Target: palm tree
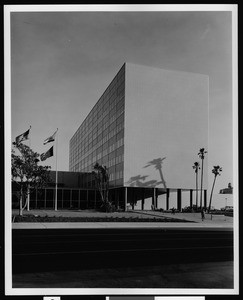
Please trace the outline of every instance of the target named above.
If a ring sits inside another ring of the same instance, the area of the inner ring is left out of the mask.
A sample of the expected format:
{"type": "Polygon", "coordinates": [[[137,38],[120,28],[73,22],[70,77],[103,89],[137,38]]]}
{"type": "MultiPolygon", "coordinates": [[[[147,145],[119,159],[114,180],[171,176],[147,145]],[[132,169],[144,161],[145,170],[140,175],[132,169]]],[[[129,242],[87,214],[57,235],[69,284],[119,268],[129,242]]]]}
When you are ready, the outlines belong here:
{"type": "Polygon", "coordinates": [[[200,169],[200,165],[199,162],[194,162],[193,169],[195,169],[196,177],[196,209],[198,206],[198,170],[200,169]]]}
{"type": "Polygon", "coordinates": [[[201,182],[200,197],[200,208],[202,208],[202,196],[203,192],[202,194],[203,184],[203,164],[205,156],[205,154],[208,152],[204,150],[206,149],[204,148],[202,148],[200,149],[198,154],[202,161],[201,166],[202,166],[201,171],[201,182]]]}
{"type": "Polygon", "coordinates": [[[98,187],[99,191],[101,196],[102,206],[107,211],[109,211],[110,210],[112,205],[111,204],[109,200],[109,194],[108,196],[109,188],[109,175],[107,167],[98,163],[96,163],[93,168],[95,170],[92,172],[95,177],[98,187]]]}
{"type": "Polygon", "coordinates": [[[214,179],[211,192],[209,205],[208,210],[209,211],[210,211],[212,202],[212,197],[215,184],[215,183],[217,176],[220,176],[220,172],[222,172],[222,168],[219,166],[214,166],[212,170],[212,172],[214,175],[214,179]]]}

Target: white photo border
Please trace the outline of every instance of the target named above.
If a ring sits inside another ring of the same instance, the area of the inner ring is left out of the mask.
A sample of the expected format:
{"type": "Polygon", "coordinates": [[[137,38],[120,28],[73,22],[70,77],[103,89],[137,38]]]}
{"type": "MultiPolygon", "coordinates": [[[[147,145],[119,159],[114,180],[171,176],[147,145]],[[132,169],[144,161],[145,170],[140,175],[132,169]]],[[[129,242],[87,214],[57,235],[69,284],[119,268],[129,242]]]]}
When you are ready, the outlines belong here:
{"type": "Polygon", "coordinates": [[[238,264],[239,258],[239,236],[238,191],[238,94],[238,64],[237,45],[238,28],[237,17],[238,9],[237,5],[215,5],[199,4],[193,5],[189,4],[173,5],[156,4],[152,5],[118,5],[120,4],[106,5],[100,5],[5,5],[4,8],[4,102],[5,128],[5,192],[5,291],[6,295],[210,295],[214,294],[219,295],[237,295],[239,292],[239,268],[238,264]],[[23,288],[12,288],[12,246],[11,239],[12,235],[11,230],[11,137],[11,56],[10,52],[11,46],[10,25],[10,16],[11,12],[48,12],[52,11],[56,12],[99,11],[141,11],[232,11],[232,27],[233,47],[232,51],[233,55],[232,61],[233,65],[233,132],[234,178],[234,206],[237,210],[234,214],[234,289],[152,289],[148,288],[144,289],[133,288],[129,289],[122,288],[118,289],[110,288],[85,289],[79,288],[72,289],[62,288],[58,289],[48,288],[43,289],[33,288],[29,289],[23,288]]]}

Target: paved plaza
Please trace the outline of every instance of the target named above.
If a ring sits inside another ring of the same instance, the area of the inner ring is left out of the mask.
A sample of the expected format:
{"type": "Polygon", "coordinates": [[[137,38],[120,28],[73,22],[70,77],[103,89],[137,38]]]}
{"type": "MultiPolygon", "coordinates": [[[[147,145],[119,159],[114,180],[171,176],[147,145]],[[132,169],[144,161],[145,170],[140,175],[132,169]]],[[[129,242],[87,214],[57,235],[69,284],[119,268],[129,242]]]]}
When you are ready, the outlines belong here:
{"type": "MultiPolygon", "coordinates": [[[[43,223],[39,222],[33,223],[22,222],[16,223],[12,223],[12,228],[103,228],[107,227],[122,228],[126,228],[130,227],[133,228],[140,227],[138,228],[151,227],[181,227],[185,228],[198,227],[212,227],[219,228],[223,227],[229,228],[233,228],[234,218],[222,215],[205,214],[205,219],[202,221],[200,213],[177,213],[173,214],[154,211],[139,211],[117,212],[109,213],[84,210],[77,211],[65,210],[61,210],[57,211],[53,210],[31,210],[24,212],[24,215],[28,215],[56,217],[78,217],[91,218],[95,217],[102,218],[110,217],[117,218],[130,218],[134,217],[145,218],[159,218],[157,217],[166,218],[173,218],[188,221],[184,223],[180,222],[140,222],[94,222],[57,222],[43,223]]],[[[13,216],[18,215],[18,210],[13,210],[13,216]]]]}

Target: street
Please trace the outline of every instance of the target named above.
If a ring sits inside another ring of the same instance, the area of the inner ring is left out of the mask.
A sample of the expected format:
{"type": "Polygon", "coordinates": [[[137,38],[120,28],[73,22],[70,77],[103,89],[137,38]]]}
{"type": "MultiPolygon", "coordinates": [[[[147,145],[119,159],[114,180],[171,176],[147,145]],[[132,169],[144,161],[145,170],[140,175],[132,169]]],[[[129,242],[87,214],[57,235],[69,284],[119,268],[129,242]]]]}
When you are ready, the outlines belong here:
{"type": "Polygon", "coordinates": [[[218,262],[206,262],[196,263],[174,264],[169,264],[154,266],[111,267],[113,268],[73,270],[25,273],[13,274],[13,287],[16,288],[68,288],[90,288],[94,289],[103,288],[124,288],[128,289],[139,288],[149,288],[153,289],[158,288],[167,288],[208,289],[233,289],[233,261],[218,262]]]}
{"type": "Polygon", "coordinates": [[[180,263],[193,263],[223,261],[233,261],[233,230],[229,228],[149,228],[126,229],[124,228],[102,229],[92,229],[49,229],[45,230],[41,229],[23,229],[13,230],[13,273],[38,272],[43,271],[97,269],[110,267],[153,266],[180,263]]]}

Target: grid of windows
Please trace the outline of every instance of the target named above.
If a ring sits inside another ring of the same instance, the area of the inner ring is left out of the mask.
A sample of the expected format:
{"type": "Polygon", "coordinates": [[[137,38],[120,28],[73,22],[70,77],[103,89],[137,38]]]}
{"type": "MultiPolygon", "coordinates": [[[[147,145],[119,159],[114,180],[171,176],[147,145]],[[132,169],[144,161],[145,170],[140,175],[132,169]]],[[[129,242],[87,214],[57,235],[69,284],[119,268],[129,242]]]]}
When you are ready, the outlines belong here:
{"type": "Polygon", "coordinates": [[[69,171],[80,172],[91,172],[95,163],[103,164],[107,166],[109,170],[111,185],[116,185],[121,183],[123,178],[124,146],[124,117],[125,95],[125,66],[124,64],[88,115],[71,139],[70,142],[69,167],[69,171]]]}

